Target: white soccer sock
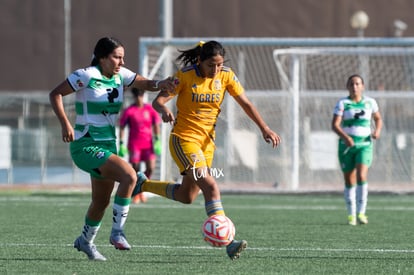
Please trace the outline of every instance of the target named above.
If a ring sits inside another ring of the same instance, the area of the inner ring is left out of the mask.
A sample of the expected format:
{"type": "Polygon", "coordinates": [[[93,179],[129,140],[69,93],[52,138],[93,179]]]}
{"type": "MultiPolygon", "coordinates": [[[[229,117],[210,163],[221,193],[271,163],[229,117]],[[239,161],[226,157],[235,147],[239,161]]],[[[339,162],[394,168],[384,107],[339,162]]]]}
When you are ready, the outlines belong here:
{"type": "Polygon", "coordinates": [[[93,243],[98,231],[100,227],[100,225],[96,226],[93,226],[85,224],[82,231],[82,235],[85,240],[89,243],[93,243]]]}
{"type": "Polygon", "coordinates": [[[366,183],[362,184],[358,184],[356,189],[357,207],[357,213],[360,214],[360,213],[365,214],[366,210],[367,203],[368,197],[368,184],[366,183]]]}
{"type": "Polygon", "coordinates": [[[344,192],[344,197],[347,209],[348,215],[356,216],[356,202],[355,198],[356,190],[355,186],[351,186],[353,187],[345,187],[344,192]]]}
{"type": "Polygon", "coordinates": [[[112,230],[119,231],[123,231],[125,223],[126,222],[129,210],[129,205],[124,205],[126,206],[120,205],[115,203],[113,206],[113,221],[112,230]]]}

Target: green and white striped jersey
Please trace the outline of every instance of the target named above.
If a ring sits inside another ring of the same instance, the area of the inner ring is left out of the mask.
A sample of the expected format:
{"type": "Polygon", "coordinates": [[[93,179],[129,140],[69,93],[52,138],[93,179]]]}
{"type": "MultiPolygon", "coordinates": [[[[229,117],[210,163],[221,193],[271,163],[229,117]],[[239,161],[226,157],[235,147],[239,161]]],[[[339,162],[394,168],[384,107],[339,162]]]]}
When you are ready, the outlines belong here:
{"type": "Polygon", "coordinates": [[[340,99],[336,104],[334,110],[334,114],[342,117],[342,128],[344,132],[351,136],[356,137],[367,137],[371,135],[371,126],[372,114],[378,112],[379,108],[376,100],[370,97],[363,96],[361,101],[357,102],[352,101],[349,97],[345,97],[340,99]]]}
{"type": "Polygon", "coordinates": [[[76,93],[76,100],[75,107],[76,111],[75,134],[75,140],[82,138],[88,131],[93,140],[115,140],[116,136],[115,127],[120,109],[121,109],[123,100],[124,87],[131,85],[135,79],[136,74],[128,69],[122,67],[119,73],[114,75],[110,78],[103,76],[98,67],[93,66],[82,69],[77,69],[66,79],[76,93]]]}

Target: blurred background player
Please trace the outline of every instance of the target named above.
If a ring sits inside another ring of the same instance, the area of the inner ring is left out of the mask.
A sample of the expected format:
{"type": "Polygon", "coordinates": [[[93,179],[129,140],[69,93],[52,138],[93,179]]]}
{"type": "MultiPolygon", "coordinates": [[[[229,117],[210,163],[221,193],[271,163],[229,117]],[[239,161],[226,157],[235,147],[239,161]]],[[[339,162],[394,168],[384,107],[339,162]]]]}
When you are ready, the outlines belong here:
{"type": "MultiPolygon", "coordinates": [[[[193,48],[182,51],[177,60],[185,66],[174,75],[175,90],[162,90],[153,102],[153,106],[162,116],[162,121],[174,124],[170,136],[169,147],[171,155],[178,167],[183,178],[181,184],[146,180],[144,175],[138,173],[138,182],[133,194],[142,191],[148,191],[173,200],[188,204],[192,203],[202,190],[205,203],[205,209],[207,216],[220,215],[225,215],[220,192],[216,179],[210,174],[215,150],[215,127],[226,92],[233,97],[248,116],[258,126],[265,141],[271,143],[274,148],[280,144],[280,137],[267,126],[256,108],[247,97],[241,84],[231,68],[224,66],[225,50],[219,42],[210,41],[206,43],[201,42],[193,48]],[[177,119],[165,104],[176,97],[177,119]]],[[[247,242],[243,240],[233,240],[226,248],[227,255],[232,259],[236,259],[247,246],[247,242]]]]}
{"type": "MultiPolygon", "coordinates": [[[[131,89],[134,99],[134,103],[132,104],[121,113],[120,121],[119,140],[120,138],[119,155],[120,157],[124,157],[128,150],[129,160],[136,172],[140,171],[141,162],[145,163],[145,170],[144,172],[147,178],[151,178],[156,165],[156,155],[161,155],[160,128],[161,119],[158,114],[150,104],[144,103],[144,90],[133,89],[131,89]],[[128,125],[129,130],[127,148],[123,143],[125,133],[125,129],[128,125]]],[[[133,197],[132,199],[133,203],[146,202],[145,194],[142,192],[133,197]]]]}
{"type": "Polygon", "coordinates": [[[346,203],[348,215],[348,223],[352,225],[369,223],[366,214],[366,209],[368,198],[368,184],[367,180],[368,170],[371,165],[373,156],[373,143],[371,139],[379,139],[383,123],[376,100],[370,97],[362,95],[364,88],[364,83],[363,79],[360,75],[354,74],[348,78],[346,85],[349,95],[340,99],[336,104],[334,111],[332,122],[332,130],[340,137],[338,148],[338,157],[345,181],[344,198],[346,203]],[[375,125],[374,130],[371,130],[371,121],[373,118],[375,125]]]}

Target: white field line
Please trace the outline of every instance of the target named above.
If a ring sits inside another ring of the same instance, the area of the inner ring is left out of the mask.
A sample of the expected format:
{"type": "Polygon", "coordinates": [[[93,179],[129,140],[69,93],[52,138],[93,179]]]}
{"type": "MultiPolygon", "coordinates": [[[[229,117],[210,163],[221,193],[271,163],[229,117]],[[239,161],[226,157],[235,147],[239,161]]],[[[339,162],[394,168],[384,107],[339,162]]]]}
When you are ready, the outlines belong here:
{"type": "MultiPolygon", "coordinates": [[[[300,247],[296,248],[288,248],[266,247],[248,247],[247,250],[260,251],[269,251],[292,252],[328,252],[326,253],[335,252],[355,252],[378,253],[398,253],[409,254],[414,253],[414,250],[406,249],[377,249],[373,248],[369,249],[361,248],[303,248],[300,247]]],[[[138,249],[159,249],[190,250],[188,249],[195,250],[218,249],[225,249],[223,248],[216,248],[209,246],[177,246],[155,245],[135,245],[131,244],[133,248],[138,249]]],[[[15,243],[1,244],[0,242],[0,247],[73,247],[73,244],[54,244],[24,243],[15,243]]],[[[112,245],[103,245],[97,244],[97,247],[112,247],[112,245]]]]}
{"type": "MultiPolygon", "coordinates": [[[[56,207],[61,206],[67,206],[86,207],[90,204],[88,200],[81,200],[77,198],[72,198],[68,197],[64,198],[57,198],[33,197],[21,196],[23,197],[14,196],[12,197],[0,197],[0,207],[2,203],[24,204],[26,202],[35,202],[39,204],[43,204],[50,205],[51,203],[56,204],[56,207]]],[[[322,211],[320,210],[330,211],[343,210],[345,206],[343,205],[330,205],[326,204],[316,205],[273,205],[269,204],[255,205],[243,205],[225,205],[225,209],[237,209],[260,210],[309,210],[322,211]]],[[[202,201],[189,205],[185,205],[177,202],[172,204],[169,201],[165,204],[153,204],[149,203],[145,204],[131,204],[131,208],[165,209],[179,209],[184,208],[197,209],[204,206],[204,202],[202,201]]],[[[389,205],[383,206],[370,206],[368,202],[368,210],[381,211],[414,211],[414,206],[393,206],[389,205]]],[[[414,203],[414,198],[410,201],[410,205],[414,203]]],[[[404,204],[404,201],[400,202],[404,204]]]]}
{"type": "MultiPolygon", "coordinates": [[[[282,251],[323,252],[343,252],[341,253],[350,252],[383,253],[405,253],[409,254],[414,253],[414,250],[400,249],[378,249],[352,248],[348,249],[336,248],[311,248],[299,247],[295,248],[261,247],[249,247],[246,249],[257,251],[282,251]]],[[[44,204],[56,203],[62,206],[80,206],[84,207],[88,206],[88,202],[74,198],[69,197],[65,198],[54,199],[38,197],[0,197],[0,206],[4,203],[22,203],[25,201],[33,201],[44,204]]],[[[225,206],[228,208],[267,210],[313,210],[317,211],[324,210],[343,210],[344,206],[320,205],[307,206],[289,205],[274,205],[265,204],[261,205],[246,206],[240,205],[225,206]]],[[[180,249],[184,250],[191,249],[197,250],[214,249],[218,249],[208,246],[176,246],[154,245],[132,245],[136,248],[153,249],[180,249]]],[[[164,205],[154,205],[148,204],[132,205],[133,208],[152,208],[156,209],[177,208],[198,208],[203,207],[203,203],[198,203],[191,205],[183,205],[178,203],[174,206],[169,203],[164,205]]],[[[0,243],[0,247],[72,247],[74,244],[56,244],[24,243],[0,243]]],[[[383,207],[369,207],[369,210],[394,211],[413,211],[414,207],[392,206],[385,206],[383,207]]],[[[108,247],[112,245],[98,245],[97,246],[108,247]]]]}

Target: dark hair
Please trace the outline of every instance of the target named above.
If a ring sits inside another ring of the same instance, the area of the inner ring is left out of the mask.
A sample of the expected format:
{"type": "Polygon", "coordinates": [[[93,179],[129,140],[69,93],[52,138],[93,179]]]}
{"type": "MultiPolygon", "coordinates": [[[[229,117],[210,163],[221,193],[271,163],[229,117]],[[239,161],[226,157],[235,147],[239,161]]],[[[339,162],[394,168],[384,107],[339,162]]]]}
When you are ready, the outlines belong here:
{"type": "Polygon", "coordinates": [[[354,75],[349,76],[346,83],[346,88],[348,88],[352,79],[355,77],[357,77],[361,79],[362,84],[364,84],[364,80],[361,75],[357,74],[352,74],[354,75]]]}
{"type": "Polygon", "coordinates": [[[93,58],[91,62],[91,66],[95,66],[99,64],[99,59],[106,57],[111,53],[113,52],[113,50],[119,47],[123,47],[122,43],[118,40],[116,38],[108,37],[104,37],[100,39],[99,39],[95,47],[93,54],[93,58]]]}
{"type": "Polygon", "coordinates": [[[219,42],[215,41],[209,41],[205,43],[201,42],[195,47],[191,49],[187,50],[178,50],[181,54],[178,56],[176,60],[185,65],[194,64],[198,63],[198,56],[200,59],[200,61],[203,61],[217,55],[225,56],[225,50],[221,44],[219,42]]]}
{"type": "Polygon", "coordinates": [[[137,96],[142,95],[146,92],[143,90],[141,90],[137,88],[132,88],[131,91],[134,96],[135,97],[139,97],[137,96]]]}

